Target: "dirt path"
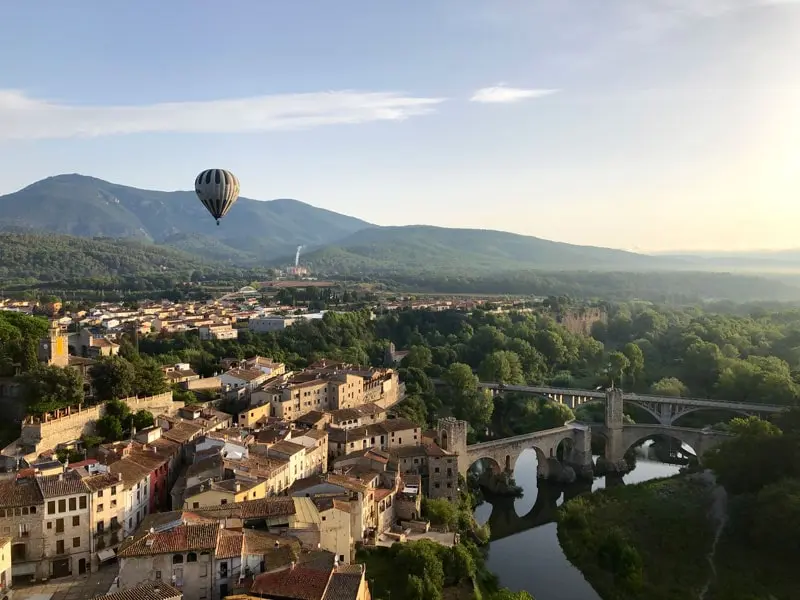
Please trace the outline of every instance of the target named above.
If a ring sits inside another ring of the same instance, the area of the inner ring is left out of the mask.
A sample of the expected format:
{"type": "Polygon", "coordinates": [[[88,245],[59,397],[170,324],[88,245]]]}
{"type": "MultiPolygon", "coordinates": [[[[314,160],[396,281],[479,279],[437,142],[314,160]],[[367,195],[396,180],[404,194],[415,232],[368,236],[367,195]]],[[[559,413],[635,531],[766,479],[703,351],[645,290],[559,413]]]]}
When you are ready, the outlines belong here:
{"type": "Polygon", "coordinates": [[[711,471],[707,470],[701,475],[701,479],[711,486],[713,486],[712,497],[713,499],[709,514],[709,517],[716,526],[715,534],[711,549],[707,555],[707,559],[710,569],[709,577],[707,581],[699,595],[699,600],[704,600],[708,590],[716,577],[715,556],[718,542],[726,524],[728,519],[727,493],[724,488],[716,483],[716,479],[714,475],[711,471]]]}

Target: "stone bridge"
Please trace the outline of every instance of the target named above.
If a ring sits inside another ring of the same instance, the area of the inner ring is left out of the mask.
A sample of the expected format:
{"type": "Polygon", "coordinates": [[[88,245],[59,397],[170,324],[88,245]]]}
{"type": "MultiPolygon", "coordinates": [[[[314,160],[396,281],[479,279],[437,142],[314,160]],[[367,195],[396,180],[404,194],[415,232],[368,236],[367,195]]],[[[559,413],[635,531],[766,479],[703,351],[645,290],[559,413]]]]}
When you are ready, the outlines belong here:
{"type": "Polygon", "coordinates": [[[577,471],[587,471],[590,475],[592,467],[591,440],[591,428],[585,424],[570,423],[562,427],[496,440],[484,442],[467,446],[467,460],[463,462],[469,467],[479,460],[486,459],[492,462],[497,469],[512,472],[520,455],[527,449],[535,450],[537,457],[537,476],[543,478],[553,477],[561,467],[556,451],[563,444],[562,461],[577,471]]]}
{"type": "Polygon", "coordinates": [[[621,390],[612,388],[605,392],[605,423],[591,424],[571,422],[557,428],[474,444],[467,445],[467,423],[452,418],[440,419],[439,424],[439,436],[444,449],[458,453],[459,472],[466,477],[467,471],[477,460],[488,459],[496,469],[513,472],[517,459],[526,449],[533,449],[537,455],[537,477],[559,479],[565,465],[574,469],[576,475],[586,478],[592,476],[594,466],[592,459],[592,434],[603,436],[605,443],[605,469],[610,472],[625,472],[628,468],[624,456],[636,444],[657,435],[674,438],[690,446],[700,458],[709,450],[731,436],[706,429],[701,430],[660,424],[624,425],[623,420],[623,394],[621,390]]]}
{"type": "MultiPolygon", "coordinates": [[[[687,414],[700,410],[712,410],[727,411],[746,416],[771,414],[786,410],[784,406],[692,398],[670,397],[629,393],[622,393],[622,401],[639,407],[654,417],[660,425],[673,425],[677,419],[687,414]]],[[[568,406],[573,410],[582,404],[594,401],[606,401],[608,390],[586,390],[541,386],[509,385],[492,382],[480,382],[478,387],[490,390],[493,395],[510,392],[539,395],[568,406]]],[[[443,385],[445,381],[438,379],[433,382],[438,385],[443,385]]]]}

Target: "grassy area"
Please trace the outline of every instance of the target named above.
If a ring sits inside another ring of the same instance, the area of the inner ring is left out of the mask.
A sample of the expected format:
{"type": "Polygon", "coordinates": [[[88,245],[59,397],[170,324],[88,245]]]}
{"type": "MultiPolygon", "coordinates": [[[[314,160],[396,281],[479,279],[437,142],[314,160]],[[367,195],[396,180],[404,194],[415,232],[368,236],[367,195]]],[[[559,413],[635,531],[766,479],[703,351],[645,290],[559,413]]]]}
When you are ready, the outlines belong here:
{"type": "Polygon", "coordinates": [[[707,516],[711,501],[710,487],[694,478],[679,476],[640,484],[602,490],[590,496],[577,498],[560,509],[558,535],[566,556],[578,567],[604,600],[630,600],[644,598],[651,600],[681,600],[698,597],[710,573],[706,557],[713,540],[712,526],[707,516]]]}
{"type": "MultiPolygon", "coordinates": [[[[706,596],[706,600],[793,600],[800,597],[800,585],[798,581],[796,556],[779,551],[769,552],[763,548],[755,549],[748,536],[749,524],[748,514],[752,509],[748,504],[750,500],[744,497],[731,500],[729,522],[718,543],[716,558],[717,577],[706,596]]],[[[780,521],[776,521],[775,526],[781,527],[780,521]]]]}

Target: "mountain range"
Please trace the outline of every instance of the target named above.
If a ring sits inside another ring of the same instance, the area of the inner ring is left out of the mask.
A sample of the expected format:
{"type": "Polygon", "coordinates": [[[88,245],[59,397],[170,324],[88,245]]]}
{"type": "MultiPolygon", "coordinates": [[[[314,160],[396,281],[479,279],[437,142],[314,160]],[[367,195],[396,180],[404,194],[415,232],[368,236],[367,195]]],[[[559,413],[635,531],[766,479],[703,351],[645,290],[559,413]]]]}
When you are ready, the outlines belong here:
{"type": "MultiPolygon", "coordinates": [[[[32,234],[58,234],[88,238],[118,239],[170,250],[159,257],[247,267],[291,264],[298,246],[304,246],[301,262],[316,271],[332,274],[379,274],[439,273],[458,275],[523,270],[594,270],[598,271],[697,270],[800,271],[800,251],[764,254],[650,255],[598,247],[574,245],[498,231],[421,226],[381,226],[291,199],[260,201],[241,197],[219,227],[191,191],[166,192],[133,188],[78,174],[52,176],[0,198],[0,231],[24,233],[29,245],[32,234]]],[[[69,238],[59,238],[59,247],[70,244],[69,238]]]]}

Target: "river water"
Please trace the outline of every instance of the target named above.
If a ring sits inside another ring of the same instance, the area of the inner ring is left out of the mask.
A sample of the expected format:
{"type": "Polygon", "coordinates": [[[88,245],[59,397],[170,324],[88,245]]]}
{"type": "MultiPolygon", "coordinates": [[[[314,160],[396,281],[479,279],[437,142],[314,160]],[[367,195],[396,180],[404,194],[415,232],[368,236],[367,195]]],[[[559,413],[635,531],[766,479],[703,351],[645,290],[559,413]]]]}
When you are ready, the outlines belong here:
{"type": "Polygon", "coordinates": [[[514,474],[516,482],[524,491],[524,497],[517,499],[504,498],[487,500],[476,508],[475,517],[479,523],[489,522],[492,536],[487,563],[488,568],[498,576],[501,585],[515,591],[526,590],[537,600],[601,600],[599,596],[587,582],[579,570],[567,560],[558,542],[556,526],[553,517],[557,506],[580,493],[613,485],[637,483],[678,473],[680,466],[662,463],[655,459],[648,445],[637,449],[636,468],[622,477],[598,477],[592,482],[562,485],[536,480],[536,454],[533,450],[524,452],[517,461],[514,474]]]}

